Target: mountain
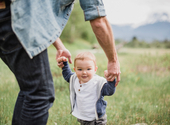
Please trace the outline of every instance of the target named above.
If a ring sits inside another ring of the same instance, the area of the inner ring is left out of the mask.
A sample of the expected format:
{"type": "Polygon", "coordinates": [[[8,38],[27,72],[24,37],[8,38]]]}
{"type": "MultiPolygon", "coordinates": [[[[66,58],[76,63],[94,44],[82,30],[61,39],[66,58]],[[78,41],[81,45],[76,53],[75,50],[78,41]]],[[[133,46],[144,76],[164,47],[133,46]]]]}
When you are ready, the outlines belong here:
{"type": "Polygon", "coordinates": [[[134,36],[138,38],[136,39],[148,41],[149,42],[154,40],[158,40],[162,41],[166,39],[170,40],[170,22],[166,21],[158,21],[160,22],[156,22],[151,24],[147,24],[140,26],[136,28],[133,28],[129,25],[124,26],[112,25],[112,27],[115,39],[122,39],[127,41],[131,40],[134,36]]]}

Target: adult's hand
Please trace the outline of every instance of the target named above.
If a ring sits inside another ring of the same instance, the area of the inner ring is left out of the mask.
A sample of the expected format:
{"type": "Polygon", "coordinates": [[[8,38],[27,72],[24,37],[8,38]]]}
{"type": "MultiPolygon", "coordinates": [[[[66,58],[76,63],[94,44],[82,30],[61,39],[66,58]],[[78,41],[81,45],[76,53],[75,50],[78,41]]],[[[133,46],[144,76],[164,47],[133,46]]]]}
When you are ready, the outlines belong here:
{"type": "Polygon", "coordinates": [[[70,64],[71,62],[72,64],[71,55],[71,54],[68,49],[66,49],[61,40],[59,39],[61,38],[57,38],[55,42],[53,44],[56,49],[57,49],[56,60],[60,57],[64,56],[64,57],[68,58],[70,64]]]}
{"type": "Polygon", "coordinates": [[[116,77],[116,82],[115,86],[117,86],[120,80],[120,72],[121,74],[120,70],[120,66],[119,61],[115,61],[117,62],[108,62],[107,71],[107,76],[105,76],[108,82],[109,81],[113,81],[116,77]]]}
{"type": "Polygon", "coordinates": [[[63,56],[67,58],[68,58],[69,63],[72,64],[71,55],[71,53],[66,49],[62,50],[58,50],[56,56],[56,60],[59,60],[57,59],[63,56]]]}

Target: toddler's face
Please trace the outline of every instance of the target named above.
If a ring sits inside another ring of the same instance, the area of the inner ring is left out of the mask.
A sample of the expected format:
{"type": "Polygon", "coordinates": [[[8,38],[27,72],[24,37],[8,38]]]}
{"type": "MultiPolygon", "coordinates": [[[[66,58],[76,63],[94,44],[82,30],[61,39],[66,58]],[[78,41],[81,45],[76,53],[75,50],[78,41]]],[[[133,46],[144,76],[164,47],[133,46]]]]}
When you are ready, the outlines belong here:
{"type": "Polygon", "coordinates": [[[97,70],[97,66],[95,66],[94,62],[91,60],[86,59],[82,60],[76,60],[75,64],[76,62],[74,70],[76,73],[80,83],[81,84],[88,82],[93,76],[96,72],[97,70]]]}

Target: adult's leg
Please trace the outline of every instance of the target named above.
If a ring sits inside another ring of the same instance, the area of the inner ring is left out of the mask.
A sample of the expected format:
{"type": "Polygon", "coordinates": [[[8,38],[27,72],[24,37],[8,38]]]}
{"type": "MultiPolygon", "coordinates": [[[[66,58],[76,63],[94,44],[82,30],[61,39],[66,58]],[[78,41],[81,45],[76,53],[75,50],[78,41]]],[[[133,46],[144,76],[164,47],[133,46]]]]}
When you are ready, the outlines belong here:
{"type": "Polygon", "coordinates": [[[10,12],[10,8],[8,6],[5,10],[0,10],[0,56],[3,61],[4,61],[14,74],[18,82],[20,89],[16,103],[13,116],[12,124],[15,125],[44,125],[47,123],[48,115],[48,109],[51,107],[54,100],[54,90],[51,72],[50,70],[47,52],[47,50],[43,51],[43,52],[32,59],[30,59],[25,51],[22,47],[17,38],[13,32],[11,26],[10,12]]]}
{"type": "Polygon", "coordinates": [[[10,54],[6,54],[6,55],[2,57],[2,59],[8,66],[12,71],[14,73],[20,87],[20,91],[17,100],[14,111],[13,119],[12,124],[15,125],[46,125],[47,120],[48,116],[48,109],[51,107],[54,100],[54,90],[52,78],[48,61],[47,50],[43,52],[37,56],[32,59],[29,58],[24,49],[20,49],[20,50],[14,52],[10,54]]]}

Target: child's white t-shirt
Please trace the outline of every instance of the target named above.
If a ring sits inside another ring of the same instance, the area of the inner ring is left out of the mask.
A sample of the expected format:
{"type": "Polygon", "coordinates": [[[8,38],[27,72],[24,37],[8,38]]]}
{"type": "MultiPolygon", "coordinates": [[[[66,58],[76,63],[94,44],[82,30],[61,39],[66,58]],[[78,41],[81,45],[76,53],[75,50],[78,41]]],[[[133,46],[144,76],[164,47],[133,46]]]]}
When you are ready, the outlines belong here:
{"type": "Polygon", "coordinates": [[[91,121],[95,119],[95,107],[97,99],[97,91],[96,93],[97,89],[97,82],[94,77],[86,83],[81,84],[80,85],[79,80],[80,79],[76,78],[74,86],[75,91],[76,95],[76,101],[74,109],[72,113],[73,116],[77,117],[77,118],[82,120],[91,121]]]}

